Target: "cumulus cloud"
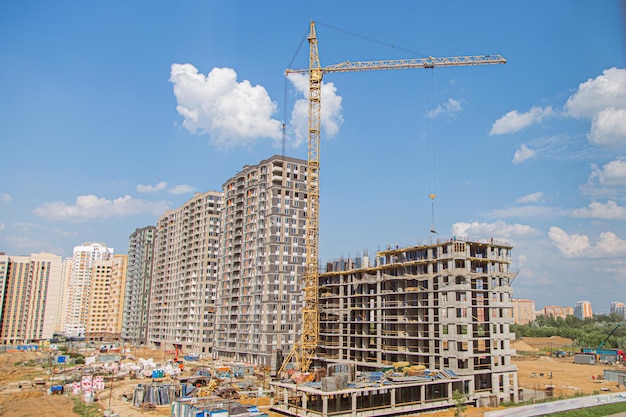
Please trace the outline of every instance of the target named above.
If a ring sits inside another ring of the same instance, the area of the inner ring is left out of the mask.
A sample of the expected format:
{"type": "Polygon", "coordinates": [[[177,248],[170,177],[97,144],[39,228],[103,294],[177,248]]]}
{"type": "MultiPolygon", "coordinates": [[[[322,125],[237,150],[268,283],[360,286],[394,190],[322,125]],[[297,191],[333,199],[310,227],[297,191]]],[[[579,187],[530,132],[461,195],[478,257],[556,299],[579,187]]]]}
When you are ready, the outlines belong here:
{"type": "Polygon", "coordinates": [[[485,216],[492,218],[521,218],[540,217],[545,218],[559,216],[568,214],[568,212],[560,208],[538,205],[524,205],[522,206],[517,206],[500,209],[495,209],[485,213],[485,216]]]}
{"type": "Polygon", "coordinates": [[[457,236],[467,237],[472,236],[492,237],[502,239],[509,239],[518,236],[531,236],[538,235],[539,231],[530,226],[519,224],[508,224],[500,220],[493,223],[486,223],[474,222],[470,223],[464,222],[460,222],[453,224],[453,233],[457,236]]]}
{"type": "Polygon", "coordinates": [[[516,150],[512,161],[515,164],[519,164],[529,159],[537,157],[536,156],[536,152],[533,150],[529,148],[524,144],[522,144],[520,148],[521,149],[516,150]]]}
{"type": "Polygon", "coordinates": [[[10,202],[12,201],[12,197],[9,194],[5,193],[0,193],[0,201],[3,202],[10,202]]]}
{"type": "MultiPolygon", "coordinates": [[[[307,75],[292,73],[287,77],[297,91],[305,97],[296,101],[291,114],[291,119],[289,127],[289,142],[292,147],[298,147],[308,138],[308,101],[309,79],[307,75]]],[[[334,83],[329,83],[323,82],[321,90],[321,110],[320,121],[321,127],[326,137],[334,137],[338,132],[340,127],[343,122],[342,109],[342,97],[337,94],[337,90],[334,83]]]]}
{"type": "Polygon", "coordinates": [[[555,115],[551,106],[544,108],[535,106],[525,113],[520,113],[516,110],[508,112],[494,123],[490,131],[490,135],[497,135],[517,132],[530,125],[536,123],[540,123],[544,118],[555,115]]]}
{"type": "Polygon", "coordinates": [[[626,241],[622,240],[613,232],[602,232],[595,246],[592,245],[588,236],[576,234],[569,234],[558,227],[551,227],[548,234],[553,244],[561,253],[565,258],[570,259],[601,258],[621,257],[626,256],[626,241]]]}
{"type": "Polygon", "coordinates": [[[524,204],[529,203],[531,203],[539,201],[543,197],[543,193],[541,192],[536,192],[518,198],[517,197],[516,202],[524,204]]]}
{"type": "Polygon", "coordinates": [[[613,145],[626,143],[626,69],[620,68],[611,68],[603,71],[601,75],[593,79],[589,79],[579,85],[578,89],[567,101],[565,105],[566,114],[578,118],[591,118],[591,129],[587,136],[591,143],[602,145],[613,145]]]}
{"type": "Polygon", "coordinates": [[[160,182],[154,185],[147,185],[139,184],[136,186],[136,190],[141,193],[149,193],[156,192],[164,190],[167,186],[168,183],[165,181],[160,181],[160,182]]]}
{"type": "Polygon", "coordinates": [[[443,106],[439,105],[434,109],[427,112],[426,117],[429,118],[435,118],[442,114],[447,114],[453,116],[457,113],[462,110],[462,100],[457,100],[449,98],[447,102],[443,106]]]}
{"type": "Polygon", "coordinates": [[[247,80],[239,82],[235,71],[230,68],[215,68],[207,75],[198,72],[197,68],[190,64],[172,64],[169,80],[172,84],[177,103],[177,112],[184,117],[183,126],[192,133],[209,135],[213,144],[225,148],[230,148],[249,145],[259,138],[281,139],[281,122],[271,117],[277,110],[277,104],[272,101],[264,87],[259,85],[254,86],[247,80]]]}
{"type": "Polygon", "coordinates": [[[196,188],[190,185],[184,184],[180,184],[182,185],[177,185],[170,188],[168,191],[171,194],[179,195],[193,192],[197,189],[196,188]]]}
{"type": "Polygon", "coordinates": [[[594,202],[590,203],[588,207],[577,209],[572,212],[572,217],[590,218],[608,220],[626,220],[626,207],[620,206],[614,201],[610,200],[605,204],[594,202]]]}
{"type": "Polygon", "coordinates": [[[149,202],[139,199],[134,199],[128,195],[112,200],[104,198],[100,198],[94,195],[83,195],[77,197],[74,205],[63,202],[48,202],[35,209],[35,214],[42,217],[58,220],[74,220],[78,221],[87,220],[112,218],[116,218],[146,213],[159,215],[169,208],[169,204],[163,201],[155,202],[149,202]]]}
{"type": "Polygon", "coordinates": [[[582,191],[586,194],[597,197],[608,196],[612,196],[615,198],[623,198],[623,190],[626,185],[626,159],[622,158],[618,158],[600,167],[594,164],[591,165],[591,172],[585,185],[581,186],[582,191]]]}

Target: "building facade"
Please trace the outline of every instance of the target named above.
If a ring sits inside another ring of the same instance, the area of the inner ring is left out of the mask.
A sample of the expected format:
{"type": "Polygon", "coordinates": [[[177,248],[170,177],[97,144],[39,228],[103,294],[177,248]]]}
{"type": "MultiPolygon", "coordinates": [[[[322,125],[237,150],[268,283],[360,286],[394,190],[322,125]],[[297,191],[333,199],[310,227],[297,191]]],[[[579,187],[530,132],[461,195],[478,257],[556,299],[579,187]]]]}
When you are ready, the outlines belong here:
{"type": "Polygon", "coordinates": [[[156,226],[148,226],[137,230],[129,237],[128,262],[122,330],[122,339],[136,346],[146,345],[149,312],[151,282],[153,262],[154,242],[156,231],[156,226]]]}
{"type": "Polygon", "coordinates": [[[115,342],[120,341],[121,337],[124,298],[127,267],[127,255],[116,254],[107,260],[99,260],[94,262],[91,277],[85,339],[91,341],[104,341],[115,342]]]}
{"type": "Polygon", "coordinates": [[[149,316],[147,338],[148,345],[166,350],[205,354],[210,354],[213,345],[220,223],[219,217],[222,204],[222,192],[209,191],[204,193],[197,193],[180,208],[168,211],[157,221],[154,251],[154,257],[149,305],[149,316]]]}
{"type": "Polygon", "coordinates": [[[74,338],[84,338],[85,334],[88,312],[91,284],[91,280],[94,263],[101,260],[108,260],[112,258],[114,250],[101,243],[86,242],[82,245],[74,248],[68,288],[67,293],[67,307],[65,319],[65,327],[64,332],[67,337],[74,338]]]}
{"type": "Polygon", "coordinates": [[[592,306],[590,301],[584,300],[578,300],[574,308],[574,315],[581,320],[587,318],[593,318],[592,306]]]}
{"type": "Polygon", "coordinates": [[[612,314],[616,314],[623,318],[626,317],[626,313],[625,304],[621,302],[612,302],[610,308],[610,313],[612,314]]]}
{"type": "Polygon", "coordinates": [[[525,325],[535,321],[536,317],[535,312],[535,304],[534,300],[522,299],[512,299],[513,311],[514,324],[525,325]]]}
{"type": "Polygon", "coordinates": [[[512,282],[516,274],[509,271],[512,246],[452,240],[441,243],[383,251],[379,253],[374,266],[362,269],[333,271],[320,274],[319,289],[320,323],[319,360],[329,363],[353,363],[359,368],[373,371],[398,362],[424,366],[430,369],[450,369],[463,380],[461,391],[472,400],[482,396],[496,396],[501,401],[518,401],[517,369],[510,361],[515,352],[510,346],[516,335],[508,329],[513,322],[512,282]]]}
{"type": "Polygon", "coordinates": [[[2,296],[0,327],[0,343],[8,345],[36,342],[52,338],[55,329],[56,311],[59,302],[62,277],[62,260],[60,256],[44,253],[27,256],[12,256],[0,255],[0,277],[3,289],[2,296]]]}
{"type": "Polygon", "coordinates": [[[225,203],[222,212],[222,226],[220,263],[214,356],[221,358],[268,365],[275,350],[289,351],[300,333],[302,299],[299,282],[303,274],[305,265],[305,243],[307,161],[283,156],[274,156],[253,166],[245,166],[242,171],[225,182],[223,186],[225,203]]]}
{"type": "Polygon", "coordinates": [[[552,317],[553,319],[560,318],[565,319],[569,315],[574,315],[574,308],[572,307],[552,306],[545,306],[542,311],[542,314],[546,317],[552,317]]]}

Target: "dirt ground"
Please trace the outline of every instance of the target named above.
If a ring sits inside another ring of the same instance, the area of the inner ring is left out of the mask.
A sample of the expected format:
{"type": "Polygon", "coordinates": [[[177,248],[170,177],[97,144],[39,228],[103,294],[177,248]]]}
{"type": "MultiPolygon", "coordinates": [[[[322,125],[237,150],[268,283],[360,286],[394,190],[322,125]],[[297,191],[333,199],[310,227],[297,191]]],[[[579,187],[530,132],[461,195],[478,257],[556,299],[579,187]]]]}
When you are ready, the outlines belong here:
{"type": "MultiPolygon", "coordinates": [[[[615,383],[610,383],[597,378],[608,367],[604,365],[586,365],[573,363],[573,357],[558,358],[538,355],[541,348],[556,349],[571,347],[572,341],[567,338],[526,338],[512,343],[520,354],[512,360],[518,368],[519,387],[535,390],[543,390],[548,386],[553,386],[554,397],[567,397],[576,395],[618,390],[615,383]]],[[[43,409],[47,417],[79,417],[72,410],[73,404],[68,396],[47,395],[44,388],[20,389],[9,389],[9,383],[30,380],[40,377],[47,378],[46,370],[41,366],[22,366],[24,362],[32,361],[42,357],[46,357],[46,353],[26,352],[18,353],[0,353],[0,417],[40,417],[43,409]]],[[[123,417],[147,417],[170,416],[170,406],[159,407],[155,410],[143,410],[136,408],[123,399],[122,395],[132,393],[136,385],[144,380],[131,380],[127,378],[122,381],[114,381],[112,387],[108,381],[105,389],[97,394],[97,403],[103,411],[109,409],[123,417]]],[[[133,349],[132,354],[135,358],[152,358],[158,363],[171,358],[166,352],[146,349],[133,349]]],[[[462,414],[467,417],[479,417],[492,408],[480,408],[468,407],[462,414]]],[[[422,414],[431,417],[453,417],[454,410],[422,414]]],[[[268,398],[247,400],[251,404],[256,404],[261,408],[270,404],[268,398]]],[[[271,417],[281,416],[280,414],[269,412],[271,417]]]]}

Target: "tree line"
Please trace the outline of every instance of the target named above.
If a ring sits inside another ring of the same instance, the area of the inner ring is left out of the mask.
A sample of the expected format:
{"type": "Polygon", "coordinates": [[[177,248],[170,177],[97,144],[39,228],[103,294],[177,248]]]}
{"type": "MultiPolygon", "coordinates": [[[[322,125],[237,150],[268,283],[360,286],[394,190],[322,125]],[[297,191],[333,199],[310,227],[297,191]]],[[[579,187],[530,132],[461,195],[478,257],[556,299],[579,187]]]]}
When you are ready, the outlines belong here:
{"type": "Polygon", "coordinates": [[[536,320],[526,325],[511,325],[511,331],[515,333],[518,340],[524,337],[544,337],[559,336],[573,340],[573,348],[577,349],[584,348],[596,348],[604,341],[603,348],[615,348],[626,349],[626,323],[624,317],[616,314],[608,315],[595,315],[591,318],[580,319],[572,315],[568,315],[565,319],[551,316],[538,316],[536,320]]]}

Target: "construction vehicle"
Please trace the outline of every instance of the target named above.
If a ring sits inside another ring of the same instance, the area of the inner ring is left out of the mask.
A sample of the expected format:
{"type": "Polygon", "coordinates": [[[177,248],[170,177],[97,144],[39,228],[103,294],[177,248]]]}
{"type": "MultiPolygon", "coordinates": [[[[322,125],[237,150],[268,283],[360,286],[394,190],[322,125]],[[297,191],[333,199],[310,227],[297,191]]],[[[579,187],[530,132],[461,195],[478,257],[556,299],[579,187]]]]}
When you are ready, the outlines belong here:
{"type": "Polygon", "coordinates": [[[621,322],[616,325],[601,343],[595,348],[583,348],[583,353],[595,353],[596,357],[599,362],[607,364],[611,364],[616,362],[620,362],[624,361],[625,357],[625,352],[620,349],[608,348],[604,348],[604,346],[608,340],[623,323],[621,322]]]}
{"type": "Polygon", "coordinates": [[[291,361],[300,372],[307,372],[313,360],[318,343],[319,333],[318,285],[319,218],[319,189],[321,110],[321,99],[322,79],[324,74],[340,72],[355,72],[375,70],[390,70],[420,68],[431,68],[455,66],[469,66],[506,63],[506,59],[499,55],[466,56],[437,58],[431,57],[426,58],[347,62],[322,67],[319,56],[315,24],[312,20],[308,37],[309,47],[309,68],[299,70],[287,69],[286,74],[309,74],[308,119],[307,214],[305,232],[305,241],[306,253],[304,283],[304,304],[302,310],[302,337],[295,343],[278,371],[279,376],[291,361]]]}

